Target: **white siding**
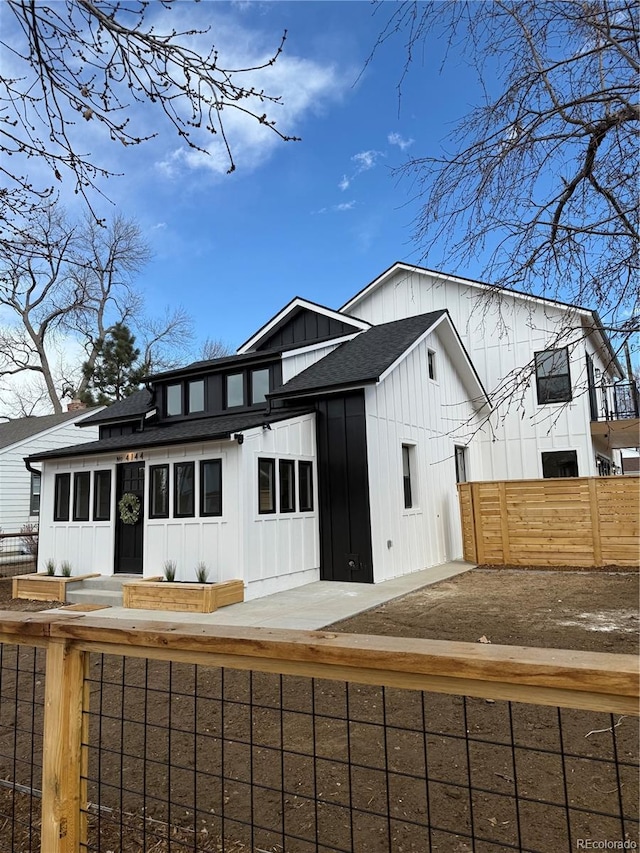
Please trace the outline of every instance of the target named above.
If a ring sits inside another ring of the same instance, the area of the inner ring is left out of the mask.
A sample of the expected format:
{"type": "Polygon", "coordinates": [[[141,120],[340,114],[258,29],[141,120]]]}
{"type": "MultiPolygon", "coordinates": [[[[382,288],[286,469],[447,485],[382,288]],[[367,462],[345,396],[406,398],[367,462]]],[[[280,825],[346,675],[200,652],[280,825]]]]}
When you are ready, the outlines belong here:
{"type": "Polygon", "coordinates": [[[485,479],[535,478],[542,476],[541,455],[543,451],[573,449],[577,451],[579,474],[585,476],[596,474],[590,427],[589,404],[585,380],[585,346],[594,347],[586,342],[580,317],[571,309],[505,294],[499,300],[489,301],[486,293],[479,288],[453,279],[446,280],[422,272],[399,270],[396,274],[349,309],[349,313],[376,324],[445,308],[447,308],[496,410],[491,420],[492,428],[482,433],[485,479]],[[535,352],[548,349],[561,325],[573,313],[575,330],[560,346],[569,344],[572,382],[579,385],[571,403],[540,406],[537,402],[535,377],[506,395],[502,389],[513,371],[531,363],[535,352]]]}
{"type": "MultiPolygon", "coordinates": [[[[476,430],[478,422],[476,413],[436,331],[430,335],[417,347],[381,382],[366,389],[365,397],[374,576],[375,583],[462,557],[454,451],[454,445],[465,445],[476,430]],[[414,445],[415,466],[412,471],[413,508],[404,509],[402,454],[402,444],[414,445]],[[436,353],[436,381],[429,380],[427,374],[427,353],[429,349],[436,353]]],[[[482,479],[482,460],[477,441],[472,441],[467,450],[467,470],[470,477],[482,479]]]]}
{"type": "MultiPolygon", "coordinates": [[[[331,342],[320,346],[314,345],[282,353],[282,380],[283,384],[287,382],[294,376],[311,366],[324,357],[339,346],[339,342],[331,342]]],[[[341,338],[340,341],[348,340],[346,338],[341,338]]]]}
{"type": "MultiPolygon", "coordinates": [[[[24,463],[25,457],[38,453],[98,440],[98,427],[77,428],[76,424],[77,420],[87,417],[90,413],[85,413],[77,419],[60,424],[30,438],[0,450],[0,527],[4,533],[18,532],[25,523],[38,524],[39,515],[30,515],[30,498],[31,476],[24,463]]],[[[35,468],[39,469],[40,465],[36,463],[35,468]]]]}
{"type": "Polygon", "coordinates": [[[311,414],[290,420],[272,424],[269,430],[258,429],[245,432],[242,450],[244,505],[244,528],[246,578],[249,585],[246,597],[251,598],[294,587],[319,579],[320,562],[315,427],[315,416],[311,414]],[[259,457],[313,462],[314,510],[300,513],[298,501],[298,468],[296,464],[296,512],[262,514],[258,513],[258,461],[259,457]]]}

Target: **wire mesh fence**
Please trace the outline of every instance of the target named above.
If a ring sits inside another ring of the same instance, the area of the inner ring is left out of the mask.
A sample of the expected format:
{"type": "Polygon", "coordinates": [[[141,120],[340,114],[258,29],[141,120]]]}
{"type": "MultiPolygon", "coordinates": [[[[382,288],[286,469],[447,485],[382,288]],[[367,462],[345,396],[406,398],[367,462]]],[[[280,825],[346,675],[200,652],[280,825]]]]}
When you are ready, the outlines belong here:
{"type": "Polygon", "coordinates": [[[0,577],[12,577],[18,575],[27,574],[35,571],[37,563],[38,535],[37,528],[31,524],[23,526],[21,532],[15,533],[0,533],[0,577]]]}
{"type": "Polygon", "coordinates": [[[581,840],[611,842],[630,850],[638,841],[638,752],[637,719],[616,715],[316,679],[122,657],[91,655],[88,679],[90,699],[85,718],[86,851],[274,851],[360,853],[395,851],[482,853],[512,850],[554,853],[579,849],[581,840]]]}
{"type": "Polygon", "coordinates": [[[44,651],[31,647],[0,644],[0,853],[37,853],[40,849],[40,836],[44,689],[44,651]]]}

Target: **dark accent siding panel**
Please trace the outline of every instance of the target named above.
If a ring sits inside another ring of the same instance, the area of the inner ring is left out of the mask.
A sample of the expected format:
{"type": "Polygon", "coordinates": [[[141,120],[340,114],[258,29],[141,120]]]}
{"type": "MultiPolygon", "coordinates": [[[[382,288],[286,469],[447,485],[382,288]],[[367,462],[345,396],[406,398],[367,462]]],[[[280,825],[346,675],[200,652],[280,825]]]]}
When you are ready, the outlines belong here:
{"type": "Polygon", "coordinates": [[[258,351],[275,348],[285,348],[290,345],[298,345],[352,333],[358,330],[354,326],[308,309],[301,309],[292,317],[263,341],[257,349],[258,351]]]}
{"type": "Polygon", "coordinates": [[[321,579],[334,580],[373,583],[373,576],[364,396],[362,391],[321,400],[317,404],[318,484],[319,498],[321,561],[321,579]]]}
{"type": "Polygon", "coordinates": [[[223,374],[214,374],[206,377],[207,387],[207,412],[213,414],[220,414],[223,410],[223,374]]]}

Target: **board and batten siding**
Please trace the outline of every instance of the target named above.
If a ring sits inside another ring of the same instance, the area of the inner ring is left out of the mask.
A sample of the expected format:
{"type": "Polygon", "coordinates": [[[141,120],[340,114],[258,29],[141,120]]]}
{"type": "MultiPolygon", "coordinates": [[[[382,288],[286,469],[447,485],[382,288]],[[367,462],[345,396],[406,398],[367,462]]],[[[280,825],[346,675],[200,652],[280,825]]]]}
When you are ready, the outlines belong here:
{"type": "MultiPolygon", "coordinates": [[[[465,445],[474,435],[480,422],[468,395],[435,330],[411,352],[378,384],[366,388],[365,394],[374,578],[377,582],[460,558],[462,554],[454,452],[455,445],[465,445]],[[402,448],[404,444],[413,446],[412,495],[413,508],[404,509],[402,448]],[[428,379],[427,351],[432,349],[436,358],[436,381],[428,379]]],[[[468,473],[474,477],[482,477],[482,457],[476,440],[471,440],[466,455],[468,473]]]]}
{"type": "MultiPolygon", "coordinates": [[[[95,413],[95,409],[90,412],[79,413],[79,417],[71,421],[66,421],[36,435],[0,450],[0,527],[4,533],[18,532],[25,523],[39,524],[39,515],[30,515],[31,474],[25,467],[24,457],[51,450],[92,441],[98,439],[98,427],[86,427],[81,429],[76,426],[77,421],[95,413]]],[[[33,468],[40,469],[39,462],[33,468]]]]}
{"type": "Polygon", "coordinates": [[[596,475],[595,456],[591,437],[589,403],[586,387],[585,358],[587,350],[595,357],[595,367],[606,373],[612,370],[588,340],[579,315],[572,309],[504,293],[499,301],[488,302],[484,290],[454,278],[442,278],[418,271],[400,270],[348,309],[348,313],[375,324],[446,308],[494,405],[493,429],[484,433],[482,438],[485,478],[490,479],[538,478],[542,476],[541,452],[576,449],[580,475],[596,475]],[[539,406],[537,402],[535,376],[505,402],[501,388],[506,378],[514,369],[531,363],[535,352],[548,348],[568,311],[573,313],[576,328],[569,339],[571,379],[576,392],[571,403],[539,406]]]}
{"type": "Polygon", "coordinates": [[[245,430],[242,448],[243,540],[246,588],[245,600],[296,587],[319,579],[320,560],[318,499],[318,475],[316,461],[315,414],[310,414],[271,424],[269,429],[245,430]],[[258,458],[271,458],[276,460],[276,478],[279,477],[278,460],[284,459],[313,462],[313,511],[299,512],[298,467],[296,463],[296,511],[283,513],[278,510],[271,514],[260,514],[258,510],[258,458]]]}

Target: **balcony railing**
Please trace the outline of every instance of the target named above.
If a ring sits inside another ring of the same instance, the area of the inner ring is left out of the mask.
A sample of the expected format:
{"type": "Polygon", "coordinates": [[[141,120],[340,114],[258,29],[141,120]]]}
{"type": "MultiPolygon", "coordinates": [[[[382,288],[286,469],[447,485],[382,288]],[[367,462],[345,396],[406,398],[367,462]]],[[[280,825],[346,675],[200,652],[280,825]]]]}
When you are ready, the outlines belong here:
{"type": "Polygon", "coordinates": [[[610,421],[631,419],[640,417],[639,406],[639,392],[636,382],[626,382],[613,385],[590,387],[591,421],[610,421]]]}

